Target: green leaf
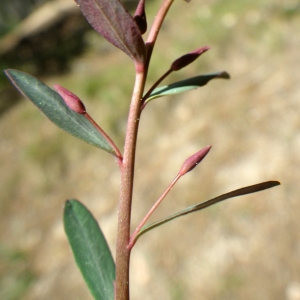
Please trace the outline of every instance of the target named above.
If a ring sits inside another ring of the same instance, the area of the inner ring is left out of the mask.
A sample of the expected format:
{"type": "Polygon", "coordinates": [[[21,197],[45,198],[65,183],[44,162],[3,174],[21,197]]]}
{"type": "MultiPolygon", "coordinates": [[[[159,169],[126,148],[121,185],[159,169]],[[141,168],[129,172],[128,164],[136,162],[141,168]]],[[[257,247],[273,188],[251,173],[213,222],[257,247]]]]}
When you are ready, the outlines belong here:
{"type": "Polygon", "coordinates": [[[143,227],[142,228],[136,237],[136,241],[141,235],[159,226],[177,218],[186,215],[203,209],[220,202],[225,200],[231,198],[256,192],[271,188],[281,184],[277,181],[269,181],[261,183],[241,188],[219,196],[199,204],[191,206],[181,211],[167,217],[166,218],[150,224],[143,227]]]}
{"type": "Polygon", "coordinates": [[[30,100],[54,123],[59,127],[74,136],[81,139],[90,144],[100,148],[114,155],[116,155],[115,151],[97,129],[86,119],[84,115],[75,112],[69,109],[59,94],[40,81],[36,78],[26,73],[16,70],[10,69],[5,71],[6,74],[18,90],[26,97],[30,100]]]}
{"type": "Polygon", "coordinates": [[[64,227],[77,264],[92,294],[96,300],[114,300],[115,265],[110,250],[97,222],[89,211],[78,200],[68,200],[65,205],[64,214],[64,227]]]}
{"type": "Polygon", "coordinates": [[[205,85],[211,80],[217,78],[229,79],[230,77],[228,73],[224,71],[221,71],[223,72],[219,72],[210,74],[201,75],[184,80],[176,82],[166,86],[162,86],[157,88],[153,90],[149,97],[146,99],[145,103],[147,103],[157,98],[165,96],[170,95],[181,93],[191,90],[192,90],[205,85]]]}
{"type": "Polygon", "coordinates": [[[126,10],[119,0],[75,0],[80,7],[80,9],[85,17],[94,29],[111,43],[123,51],[133,59],[136,63],[143,63],[146,57],[146,51],[145,44],[141,35],[139,28],[131,15],[126,10]]]}

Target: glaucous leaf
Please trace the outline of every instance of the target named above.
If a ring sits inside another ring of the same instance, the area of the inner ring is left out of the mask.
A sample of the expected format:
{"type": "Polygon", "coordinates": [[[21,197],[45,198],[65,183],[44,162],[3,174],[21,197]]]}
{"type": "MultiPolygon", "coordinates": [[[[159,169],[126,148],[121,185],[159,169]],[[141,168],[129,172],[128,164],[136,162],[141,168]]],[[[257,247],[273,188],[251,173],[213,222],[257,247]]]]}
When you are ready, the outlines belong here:
{"type": "Polygon", "coordinates": [[[219,196],[199,204],[191,206],[181,211],[167,217],[166,218],[150,224],[143,227],[136,237],[137,240],[141,235],[159,226],[179,217],[198,211],[220,202],[231,198],[256,192],[271,188],[281,184],[277,181],[269,181],[261,183],[241,188],[219,196]]]}
{"type": "Polygon", "coordinates": [[[75,0],[79,6],[84,16],[95,30],[111,43],[123,51],[132,58],[136,62],[141,64],[144,60],[146,55],[145,44],[142,38],[139,28],[131,15],[126,10],[119,0],[75,0]]]}
{"type": "Polygon", "coordinates": [[[73,253],[77,264],[92,294],[96,300],[114,300],[115,265],[111,253],[104,236],[97,222],[92,215],[83,204],[76,200],[74,199],[66,201],[64,212],[64,227],[73,253]]]}
{"type": "Polygon", "coordinates": [[[229,79],[230,77],[228,73],[224,71],[221,71],[223,72],[219,72],[210,74],[201,75],[184,80],[176,82],[166,86],[162,86],[155,89],[146,100],[145,103],[147,103],[157,98],[165,96],[170,95],[181,93],[191,90],[192,90],[205,85],[211,80],[217,78],[229,79]]]}
{"type": "Polygon", "coordinates": [[[112,147],[93,125],[86,119],[84,115],[77,113],[69,108],[59,94],[40,81],[36,78],[26,73],[16,70],[10,69],[5,71],[6,74],[18,90],[26,97],[30,100],[54,123],[59,127],[74,136],[81,139],[90,144],[100,148],[116,156],[116,154],[112,147]]]}

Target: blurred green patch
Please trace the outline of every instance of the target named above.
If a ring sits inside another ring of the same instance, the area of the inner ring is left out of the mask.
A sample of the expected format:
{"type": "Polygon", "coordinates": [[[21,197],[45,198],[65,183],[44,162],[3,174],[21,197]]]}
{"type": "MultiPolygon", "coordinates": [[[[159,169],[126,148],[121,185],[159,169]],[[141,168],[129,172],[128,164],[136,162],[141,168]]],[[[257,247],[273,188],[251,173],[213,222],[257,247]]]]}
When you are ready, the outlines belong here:
{"type": "Polygon", "coordinates": [[[2,245],[0,249],[0,299],[5,300],[16,300],[20,298],[30,286],[34,282],[35,277],[29,267],[28,259],[27,254],[19,250],[6,247],[2,245]]]}
{"type": "Polygon", "coordinates": [[[185,289],[183,284],[179,281],[177,281],[173,280],[171,288],[170,297],[171,295],[171,300],[178,300],[185,299],[185,289]]]}
{"type": "MultiPolygon", "coordinates": [[[[217,299],[230,299],[234,298],[234,295],[238,288],[239,288],[245,284],[245,281],[242,274],[235,272],[233,272],[229,274],[225,274],[227,275],[223,277],[223,279],[218,295],[217,299]]],[[[249,282],[246,284],[250,284],[249,282]]]]}

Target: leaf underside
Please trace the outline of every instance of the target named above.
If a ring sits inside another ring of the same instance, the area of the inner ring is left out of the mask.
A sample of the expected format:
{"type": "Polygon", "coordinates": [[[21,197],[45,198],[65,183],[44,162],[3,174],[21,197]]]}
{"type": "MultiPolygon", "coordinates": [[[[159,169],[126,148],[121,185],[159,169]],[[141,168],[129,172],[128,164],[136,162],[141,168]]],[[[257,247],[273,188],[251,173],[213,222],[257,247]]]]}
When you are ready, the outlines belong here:
{"type": "Polygon", "coordinates": [[[64,227],[77,264],[92,294],[96,300],[114,300],[115,265],[110,250],[97,222],[85,206],[78,201],[73,199],[66,202],[64,212],[64,227]]]}
{"type": "Polygon", "coordinates": [[[159,226],[177,218],[203,209],[220,202],[231,198],[248,194],[253,193],[274,187],[281,184],[277,181],[269,181],[261,183],[245,187],[229,192],[196,205],[191,206],[181,211],[169,216],[164,219],[152,223],[148,225],[144,226],[138,234],[136,238],[137,239],[142,235],[147,232],[159,226]]]}
{"type": "Polygon", "coordinates": [[[64,101],[59,94],[40,81],[36,78],[26,73],[16,70],[10,69],[5,71],[6,74],[18,90],[26,97],[30,100],[54,123],[60,128],[74,136],[83,140],[88,143],[104,150],[114,155],[116,155],[115,151],[97,129],[81,114],[75,112],[68,108],[64,101]]]}
{"type": "Polygon", "coordinates": [[[229,79],[230,77],[228,73],[224,71],[221,71],[223,72],[219,72],[210,74],[201,75],[184,80],[176,82],[166,86],[162,86],[155,89],[153,91],[150,95],[146,100],[145,103],[147,103],[157,98],[165,96],[170,95],[181,93],[195,89],[202,86],[206,85],[210,80],[218,78],[229,79]]]}
{"type": "Polygon", "coordinates": [[[84,16],[95,30],[112,44],[123,51],[132,58],[135,62],[142,63],[145,59],[146,54],[145,45],[139,29],[133,18],[124,7],[119,0],[75,0],[79,6],[84,16]]]}

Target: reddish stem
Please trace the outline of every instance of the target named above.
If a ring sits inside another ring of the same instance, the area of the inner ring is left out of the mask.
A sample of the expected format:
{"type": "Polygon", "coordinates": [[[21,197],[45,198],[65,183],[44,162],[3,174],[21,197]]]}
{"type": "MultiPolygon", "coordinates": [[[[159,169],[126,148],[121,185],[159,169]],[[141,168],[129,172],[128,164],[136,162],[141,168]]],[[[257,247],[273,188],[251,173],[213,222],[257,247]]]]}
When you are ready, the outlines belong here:
{"type": "Polygon", "coordinates": [[[142,100],[143,106],[142,104],[141,110],[143,110],[147,103],[146,102],[147,99],[155,88],[173,71],[174,70],[170,69],[169,69],[166,73],[161,76],[153,85],[143,97],[142,100]]]}
{"type": "Polygon", "coordinates": [[[148,38],[146,42],[147,56],[146,69],[146,73],[148,70],[149,64],[152,54],[153,49],[159,32],[163,22],[174,0],[164,0],[160,8],[149,33],[148,38]]]}
{"type": "Polygon", "coordinates": [[[120,152],[118,148],[112,140],[106,133],[94,120],[87,112],[85,112],[82,114],[86,117],[85,118],[89,120],[94,126],[104,137],[110,145],[114,150],[116,154],[115,156],[119,167],[121,167],[123,158],[121,153],[120,152]]]}
{"type": "Polygon", "coordinates": [[[165,191],[148,212],[146,215],[135,230],[130,239],[130,241],[128,247],[130,250],[134,246],[137,240],[137,236],[139,232],[153,213],[173,187],[176,183],[181,177],[183,175],[179,174],[173,179],[173,180],[170,185],[169,185],[165,191]]]}
{"type": "Polygon", "coordinates": [[[155,41],[159,30],[167,12],[174,0],[164,0],[149,34],[147,49],[147,56],[146,61],[142,67],[140,65],[136,66],[136,79],[131,102],[129,112],[124,149],[123,162],[121,169],[121,186],[119,204],[117,241],[116,258],[116,277],[115,300],[129,300],[129,272],[130,254],[131,250],[128,246],[130,239],[130,230],[131,212],[132,198],[136,143],[142,102],[141,100],[143,95],[145,82],[147,76],[148,66],[155,41]]]}
{"type": "Polygon", "coordinates": [[[136,74],[136,79],[131,103],[129,113],[125,141],[123,162],[121,170],[121,186],[119,204],[117,241],[116,262],[116,291],[115,300],[129,300],[129,273],[130,253],[130,249],[127,247],[130,239],[130,228],[131,212],[132,198],[134,174],[136,144],[138,129],[140,113],[141,100],[145,82],[145,72],[136,74]]]}

